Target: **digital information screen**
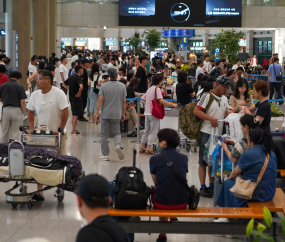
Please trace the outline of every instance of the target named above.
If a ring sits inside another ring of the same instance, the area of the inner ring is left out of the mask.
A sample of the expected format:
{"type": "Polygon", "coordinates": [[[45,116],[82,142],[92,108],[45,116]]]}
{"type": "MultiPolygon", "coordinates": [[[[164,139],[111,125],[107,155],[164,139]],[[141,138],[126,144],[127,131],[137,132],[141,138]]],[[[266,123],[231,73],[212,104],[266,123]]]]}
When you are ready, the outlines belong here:
{"type": "Polygon", "coordinates": [[[132,26],[175,27],[241,27],[242,5],[242,0],[180,0],[184,2],[177,2],[177,0],[119,0],[119,26],[132,26]]]}

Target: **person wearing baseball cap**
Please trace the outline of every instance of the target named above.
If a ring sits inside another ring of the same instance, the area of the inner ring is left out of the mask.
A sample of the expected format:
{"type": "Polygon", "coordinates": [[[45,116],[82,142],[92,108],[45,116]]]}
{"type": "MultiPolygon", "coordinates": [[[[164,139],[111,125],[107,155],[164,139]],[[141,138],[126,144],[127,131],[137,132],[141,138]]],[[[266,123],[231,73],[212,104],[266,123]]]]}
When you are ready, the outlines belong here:
{"type": "Polygon", "coordinates": [[[109,184],[107,180],[103,177],[97,174],[88,175],[81,180],[78,186],[76,191],[78,207],[80,213],[83,218],[87,221],[88,225],[82,228],[77,235],[76,242],[115,242],[113,241],[129,242],[128,238],[125,232],[121,226],[108,214],[108,207],[111,202],[111,198],[109,196],[109,184]]]}
{"type": "Polygon", "coordinates": [[[218,122],[218,120],[224,120],[225,116],[233,112],[232,108],[229,104],[226,96],[224,96],[227,92],[230,85],[230,81],[229,77],[225,76],[219,76],[216,80],[215,84],[215,88],[212,92],[204,93],[200,100],[197,104],[194,110],[193,114],[199,118],[203,120],[200,131],[199,146],[199,165],[198,172],[201,185],[200,192],[201,197],[210,198],[213,196],[213,189],[214,177],[211,177],[211,173],[212,169],[208,160],[204,158],[204,154],[205,146],[209,139],[212,132],[212,128],[218,128],[218,134],[222,136],[223,126],[223,122],[218,122]],[[208,166],[209,185],[207,188],[205,184],[206,176],[206,167],[208,166]]]}

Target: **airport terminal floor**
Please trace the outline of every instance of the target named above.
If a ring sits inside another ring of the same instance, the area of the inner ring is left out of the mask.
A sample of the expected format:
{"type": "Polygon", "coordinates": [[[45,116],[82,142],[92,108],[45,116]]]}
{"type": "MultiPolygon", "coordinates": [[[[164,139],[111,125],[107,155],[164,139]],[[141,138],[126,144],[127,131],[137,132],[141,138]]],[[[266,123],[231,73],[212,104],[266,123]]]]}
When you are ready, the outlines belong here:
{"type": "MultiPolygon", "coordinates": [[[[45,197],[45,202],[35,202],[33,209],[28,209],[27,205],[18,205],[17,209],[12,209],[11,205],[6,203],[5,191],[11,188],[14,183],[11,182],[7,183],[1,183],[0,204],[1,211],[0,222],[0,242],[13,242],[21,240],[25,238],[38,237],[46,238],[51,242],[69,242],[74,241],[79,230],[84,224],[77,208],[76,196],[70,192],[65,192],[65,197],[63,202],[60,204],[54,196],[54,189],[48,191],[44,193],[45,197]]],[[[124,166],[131,166],[133,158],[133,149],[139,149],[139,145],[130,143],[130,141],[136,140],[136,138],[127,138],[125,133],[121,134],[124,147],[125,159],[121,162],[115,153],[113,139],[109,139],[111,152],[110,161],[100,161],[100,144],[93,142],[100,140],[100,126],[93,123],[79,122],[77,129],[82,133],[82,136],[71,136],[69,132],[71,128],[71,117],[69,117],[67,128],[68,132],[67,147],[66,146],[67,155],[75,156],[82,162],[83,168],[86,174],[97,173],[102,175],[110,181],[112,181],[120,168],[124,166]]],[[[196,235],[168,234],[168,241],[173,242],[201,242],[210,241],[214,242],[231,241],[245,241],[245,236],[236,236],[233,238],[222,237],[210,235],[196,235]]],[[[193,184],[199,187],[199,182],[197,170],[198,166],[198,153],[191,153],[191,155],[185,150],[180,150],[184,154],[188,153],[189,161],[189,172],[187,176],[188,184],[193,184]]],[[[145,181],[149,186],[153,184],[149,171],[149,156],[138,154],[137,159],[137,167],[143,171],[145,181]]],[[[135,241],[142,242],[155,241],[159,234],[135,234],[135,241]]],[[[213,199],[205,198],[200,197],[199,206],[206,207],[212,207],[213,203],[213,199]]],[[[191,219],[179,218],[179,221],[211,221],[214,219],[191,219]]],[[[34,185],[28,185],[28,192],[37,187],[34,185]]],[[[152,218],[153,221],[159,218],[152,218]]]]}

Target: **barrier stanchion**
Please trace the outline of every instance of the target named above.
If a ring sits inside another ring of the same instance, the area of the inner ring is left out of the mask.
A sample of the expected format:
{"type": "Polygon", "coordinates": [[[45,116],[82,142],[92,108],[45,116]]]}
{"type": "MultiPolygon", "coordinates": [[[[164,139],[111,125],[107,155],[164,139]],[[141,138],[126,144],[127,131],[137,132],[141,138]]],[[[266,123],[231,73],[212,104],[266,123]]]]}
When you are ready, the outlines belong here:
{"type": "Polygon", "coordinates": [[[136,141],[130,141],[130,143],[139,144],[141,143],[140,138],[140,100],[142,100],[138,98],[137,100],[136,98],[137,102],[137,117],[138,115],[137,124],[137,137],[136,141]]]}

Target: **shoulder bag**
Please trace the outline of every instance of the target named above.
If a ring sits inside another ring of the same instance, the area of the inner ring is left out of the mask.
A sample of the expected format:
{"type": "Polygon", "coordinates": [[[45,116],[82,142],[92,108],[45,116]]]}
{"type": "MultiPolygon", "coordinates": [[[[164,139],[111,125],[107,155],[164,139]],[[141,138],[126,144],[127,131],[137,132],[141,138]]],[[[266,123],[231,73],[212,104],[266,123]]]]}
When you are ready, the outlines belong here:
{"type": "Polygon", "coordinates": [[[188,208],[192,210],[193,210],[197,209],[200,197],[200,194],[197,189],[194,185],[190,187],[188,186],[187,182],[183,179],[175,168],[173,164],[169,158],[163,153],[165,152],[161,152],[161,155],[166,163],[168,167],[169,167],[173,174],[184,187],[185,188],[187,189],[188,193],[188,208]]]}
{"type": "Polygon", "coordinates": [[[97,88],[98,82],[100,76],[99,72],[97,78],[97,79],[95,83],[94,84],[93,92],[97,94],[99,94],[99,88],[97,88]]]}
{"type": "Polygon", "coordinates": [[[155,89],[155,98],[156,99],[152,100],[153,109],[152,107],[152,115],[157,118],[159,119],[163,119],[165,115],[165,110],[164,105],[160,104],[158,99],[157,98],[157,86],[155,89]]]}
{"type": "Polygon", "coordinates": [[[280,82],[282,79],[282,75],[280,75],[280,72],[278,76],[277,75],[274,64],[273,63],[274,73],[275,71],[276,80],[280,82]]]}
{"type": "Polygon", "coordinates": [[[245,180],[239,177],[236,178],[235,184],[230,190],[234,196],[238,197],[239,198],[250,200],[257,186],[261,180],[267,167],[269,160],[269,155],[267,155],[265,162],[261,171],[257,179],[257,183],[253,182],[250,180],[245,180]]]}

